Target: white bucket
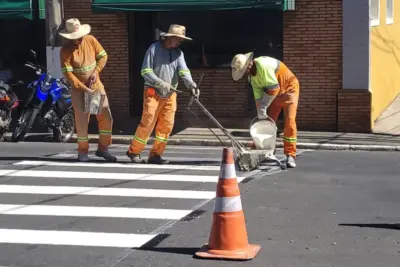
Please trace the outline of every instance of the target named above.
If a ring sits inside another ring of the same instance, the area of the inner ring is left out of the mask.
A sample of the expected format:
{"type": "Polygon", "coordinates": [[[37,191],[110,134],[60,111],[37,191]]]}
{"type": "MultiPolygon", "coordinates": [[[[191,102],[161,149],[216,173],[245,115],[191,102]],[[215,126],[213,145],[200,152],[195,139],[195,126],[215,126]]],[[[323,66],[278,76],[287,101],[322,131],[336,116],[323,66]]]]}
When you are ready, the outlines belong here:
{"type": "Polygon", "coordinates": [[[276,124],[271,120],[261,120],[251,125],[250,130],[250,134],[252,138],[255,145],[256,149],[269,150],[275,150],[277,129],[276,124]]]}

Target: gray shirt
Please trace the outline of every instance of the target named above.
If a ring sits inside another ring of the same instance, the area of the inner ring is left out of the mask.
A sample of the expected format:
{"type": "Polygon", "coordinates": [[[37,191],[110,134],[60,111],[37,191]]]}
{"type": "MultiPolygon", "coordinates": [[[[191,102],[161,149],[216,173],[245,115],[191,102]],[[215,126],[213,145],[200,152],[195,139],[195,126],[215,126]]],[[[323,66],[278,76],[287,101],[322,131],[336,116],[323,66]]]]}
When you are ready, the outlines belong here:
{"type": "Polygon", "coordinates": [[[142,67],[141,74],[145,81],[145,90],[149,87],[155,88],[158,95],[163,98],[168,97],[173,93],[172,91],[168,94],[161,91],[158,86],[161,80],[170,84],[172,88],[176,89],[178,86],[178,76],[182,78],[186,87],[190,89],[197,86],[193,80],[190,71],[187,66],[185,61],[184,54],[179,48],[169,49],[164,48],[160,42],[154,42],[148,49],[145,55],[142,67]]]}

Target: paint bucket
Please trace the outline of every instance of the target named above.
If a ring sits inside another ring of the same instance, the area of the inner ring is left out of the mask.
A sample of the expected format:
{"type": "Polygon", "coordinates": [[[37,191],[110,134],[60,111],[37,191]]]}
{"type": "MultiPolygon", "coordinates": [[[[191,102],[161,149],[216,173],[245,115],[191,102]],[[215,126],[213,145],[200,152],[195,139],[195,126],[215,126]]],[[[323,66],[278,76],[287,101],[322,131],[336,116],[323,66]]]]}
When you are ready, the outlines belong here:
{"type": "Polygon", "coordinates": [[[105,98],[105,95],[98,93],[92,93],[94,94],[86,93],[85,91],[85,103],[84,110],[85,108],[85,113],[88,113],[92,115],[97,115],[101,113],[102,111],[105,98]]]}
{"type": "Polygon", "coordinates": [[[267,119],[263,120],[253,119],[253,120],[250,127],[250,134],[254,143],[256,149],[267,150],[274,151],[276,146],[277,127],[275,123],[272,119],[268,117],[267,119]]]}

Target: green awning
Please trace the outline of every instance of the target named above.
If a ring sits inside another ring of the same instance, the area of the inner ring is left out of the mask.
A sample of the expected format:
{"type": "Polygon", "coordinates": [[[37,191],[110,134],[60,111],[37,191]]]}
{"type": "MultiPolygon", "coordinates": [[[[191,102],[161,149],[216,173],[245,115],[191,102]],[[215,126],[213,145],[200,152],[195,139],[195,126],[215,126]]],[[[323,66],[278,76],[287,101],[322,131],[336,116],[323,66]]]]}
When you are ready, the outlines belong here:
{"type": "Polygon", "coordinates": [[[18,18],[25,19],[29,19],[31,20],[36,18],[43,19],[45,18],[45,4],[46,0],[0,0],[0,19],[13,19],[18,18]]]}
{"type": "Polygon", "coordinates": [[[45,19],[46,17],[46,12],[45,8],[46,4],[46,0],[38,0],[38,5],[39,15],[39,19],[45,19]]]}
{"type": "Polygon", "coordinates": [[[150,0],[146,1],[142,0],[92,0],[92,11],[95,12],[141,11],[187,11],[210,10],[224,10],[235,9],[258,8],[263,8],[284,10],[287,6],[286,2],[294,2],[294,0],[150,0]]]}

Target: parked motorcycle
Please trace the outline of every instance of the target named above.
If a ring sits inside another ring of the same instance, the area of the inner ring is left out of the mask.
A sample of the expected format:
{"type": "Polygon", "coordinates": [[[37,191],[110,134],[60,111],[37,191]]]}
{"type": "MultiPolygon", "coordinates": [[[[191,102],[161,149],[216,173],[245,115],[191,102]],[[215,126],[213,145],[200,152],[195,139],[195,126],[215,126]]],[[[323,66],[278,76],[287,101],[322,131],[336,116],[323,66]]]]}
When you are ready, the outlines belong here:
{"type": "Polygon", "coordinates": [[[65,79],[58,79],[52,78],[50,74],[41,67],[37,61],[36,52],[32,50],[30,50],[37,64],[26,62],[25,66],[35,70],[38,77],[37,79],[28,85],[28,87],[31,91],[27,101],[15,128],[12,135],[12,141],[17,142],[24,139],[26,134],[30,132],[33,125],[38,115],[40,115],[41,123],[49,128],[53,133],[53,140],[57,142],[68,142],[75,130],[75,121],[73,109],[71,103],[70,87],[65,79]]]}
{"type": "Polygon", "coordinates": [[[23,84],[23,82],[19,81],[14,84],[7,84],[0,80],[0,141],[4,141],[4,134],[9,131],[12,119],[12,114],[15,109],[19,106],[19,100],[15,93],[13,92],[12,87],[23,84]]]}

